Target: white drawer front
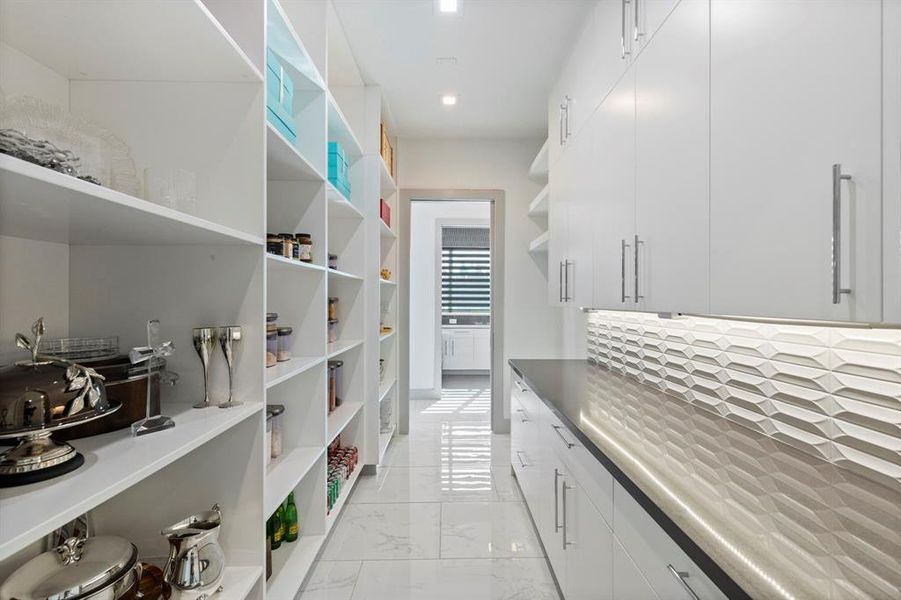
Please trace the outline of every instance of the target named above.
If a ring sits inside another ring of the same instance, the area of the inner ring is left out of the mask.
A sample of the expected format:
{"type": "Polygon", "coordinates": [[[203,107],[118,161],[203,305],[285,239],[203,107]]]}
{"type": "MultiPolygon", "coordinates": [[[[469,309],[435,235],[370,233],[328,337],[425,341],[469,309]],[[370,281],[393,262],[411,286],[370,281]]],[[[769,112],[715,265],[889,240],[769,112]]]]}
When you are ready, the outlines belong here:
{"type": "Polygon", "coordinates": [[[614,533],[636,565],[659,596],[666,599],[692,600],[692,595],[685,586],[689,586],[696,596],[703,600],[725,600],[725,596],[622,486],[614,482],[614,533]]]}

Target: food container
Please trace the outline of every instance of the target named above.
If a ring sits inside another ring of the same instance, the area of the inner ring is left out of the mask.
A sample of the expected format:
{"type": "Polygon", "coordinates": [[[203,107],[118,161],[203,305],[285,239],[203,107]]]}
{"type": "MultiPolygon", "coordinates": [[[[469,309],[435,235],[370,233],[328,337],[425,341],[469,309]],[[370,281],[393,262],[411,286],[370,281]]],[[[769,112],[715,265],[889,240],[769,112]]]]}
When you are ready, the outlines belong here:
{"type": "Polygon", "coordinates": [[[271,367],[277,365],[278,341],[278,335],[277,330],[271,330],[267,329],[266,338],[266,367],[271,367]]]}
{"type": "Polygon", "coordinates": [[[271,437],[269,441],[269,456],[272,458],[277,458],[281,456],[283,452],[283,415],[285,411],[285,406],[278,404],[269,404],[267,407],[267,430],[271,427],[271,437]]]}
{"type": "Polygon", "coordinates": [[[284,240],[276,234],[270,234],[267,235],[266,249],[268,253],[279,256],[284,256],[284,240]]]}
{"type": "Polygon", "coordinates": [[[385,372],[385,359],[380,358],[379,361],[379,381],[383,383],[385,372]]]}
{"type": "Polygon", "coordinates": [[[328,408],[329,413],[342,404],[341,393],[341,372],[343,365],[343,361],[338,360],[328,361],[328,408]]]}
{"type": "Polygon", "coordinates": [[[328,319],[338,321],[338,310],[339,298],[335,297],[328,297],[328,319]]]}
{"type": "Polygon", "coordinates": [[[327,339],[328,343],[335,343],[338,339],[338,320],[328,320],[328,337],[327,339]]]}
{"type": "Polygon", "coordinates": [[[312,238],[309,233],[298,233],[295,235],[295,239],[298,250],[298,259],[304,262],[313,262],[313,247],[312,238]]]}
{"type": "Polygon", "coordinates": [[[142,574],[142,565],[138,561],[137,548],[126,539],[115,536],[99,536],[90,538],[71,537],[58,547],[35,557],[16,570],[0,587],[0,600],[121,600],[134,600],[137,596],[138,587],[142,574]]]}
{"type": "Polygon", "coordinates": [[[288,258],[296,258],[296,254],[297,248],[296,241],[293,235],[289,233],[279,233],[278,236],[283,240],[283,257],[288,258]]]}
{"type": "Polygon", "coordinates": [[[282,326],[277,328],[277,362],[285,362],[290,360],[292,356],[293,338],[293,327],[282,326]]]}
{"type": "Polygon", "coordinates": [[[332,253],[328,253],[328,267],[331,269],[338,270],[338,256],[332,253]]]}

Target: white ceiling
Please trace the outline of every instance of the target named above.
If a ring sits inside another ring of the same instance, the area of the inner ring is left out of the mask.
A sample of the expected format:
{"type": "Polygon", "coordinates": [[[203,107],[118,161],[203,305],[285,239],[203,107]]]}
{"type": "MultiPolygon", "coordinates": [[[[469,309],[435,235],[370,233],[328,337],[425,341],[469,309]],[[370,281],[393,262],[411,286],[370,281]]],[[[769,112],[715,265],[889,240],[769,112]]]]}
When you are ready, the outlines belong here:
{"type": "Polygon", "coordinates": [[[520,138],[545,136],[547,128],[547,97],[560,65],[570,48],[572,38],[589,9],[590,0],[459,0],[459,13],[439,14],[436,0],[333,0],[351,50],[365,82],[381,86],[392,115],[397,135],[414,138],[520,138]],[[458,97],[457,105],[450,108],[441,105],[441,95],[454,92],[458,97]],[[457,66],[438,65],[438,57],[457,57],[457,66]]]}

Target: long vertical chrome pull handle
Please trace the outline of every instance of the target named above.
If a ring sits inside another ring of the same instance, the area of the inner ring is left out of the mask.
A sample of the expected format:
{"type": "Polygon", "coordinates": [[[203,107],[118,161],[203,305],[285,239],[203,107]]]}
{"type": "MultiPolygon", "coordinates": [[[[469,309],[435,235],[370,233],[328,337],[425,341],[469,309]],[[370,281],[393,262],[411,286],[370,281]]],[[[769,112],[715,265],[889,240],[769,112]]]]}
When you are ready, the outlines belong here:
{"type": "Polygon", "coordinates": [[[569,112],[572,101],[572,98],[567,94],[564,101],[565,107],[565,139],[567,140],[571,137],[570,120],[570,114],[569,112]]]}
{"type": "Polygon", "coordinates": [[[567,491],[574,489],[566,484],[566,480],[564,479],[562,487],[562,546],[563,550],[566,550],[569,545],[572,545],[572,542],[568,540],[567,517],[567,491]]]}
{"type": "Polygon", "coordinates": [[[637,234],[634,237],[634,300],[637,302],[645,297],[640,295],[639,286],[639,246],[643,244],[644,242],[640,240],[637,234]]]}
{"type": "Polygon", "coordinates": [[[563,303],[563,261],[560,261],[559,265],[558,274],[559,275],[558,280],[559,302],[563,303]]]}
{"type": "Polygon", "coordinates": [[[832,304],[840,304],[842,294],[851,294],[851,288],[841,288],[841,181],[853,179],[851,175],[842,173],[841,164],[833,164],[832,169],[833,203],[832,244],[832,304]]]}
{"type": "Polygon", "coordinates": [[[558,481],[561,476],[561,474],[555,467],[554,472],[554,521],[555,533],[560,531],[561,527],[559,523],[559,512],[558,489],[558,481]]]}
{"type": "Polygon", "coordinates": [[[567,302],[571,301],[569,282],[569,268],[572,262],[568,260],[564,260],[563,267],[564,284],[563,287],[564,292],[563,295],[563,302],[567,302]]]}
{"type": "Polygon", "coordinates": [[[689,573],[677,571],[671,563],[666,566],[671,573],[679,582],[684,589],[693,600],[700,600],[699,596],[695,593],[686,580],[689,576],[689,573]]]}
{"type": "Polygon", "coordinates": [[[639,37],[643,35],[640,31],[639,20],[640,0],[634,0],[634,32],[633,40],[638,41],[639,37]]]}
{"type": "Polygon", "coordinates": [[[626,243],[626,239],[622,239],[621,242],[621,303],[625,303],[626,299],[631,299],[631,296],[626,294],[626,260],[625,256],[626,248],[630,248],[632,246],[626,243]]]}
{"type": "Polygon", "coordinates": [[[626,56],[630,55],[632,51],[627,51],[626,46],[626,5],[630,3],[630,0],[621,0],[621,45],[622,53],[621,58],[625,61],[626,56]]]}
{"type": "Polygon", "coordinates": [[[564,145],[564,105],[561,103],[559,106],[559,122],[558,137],[559,145],[562,146],[564,145]]]}

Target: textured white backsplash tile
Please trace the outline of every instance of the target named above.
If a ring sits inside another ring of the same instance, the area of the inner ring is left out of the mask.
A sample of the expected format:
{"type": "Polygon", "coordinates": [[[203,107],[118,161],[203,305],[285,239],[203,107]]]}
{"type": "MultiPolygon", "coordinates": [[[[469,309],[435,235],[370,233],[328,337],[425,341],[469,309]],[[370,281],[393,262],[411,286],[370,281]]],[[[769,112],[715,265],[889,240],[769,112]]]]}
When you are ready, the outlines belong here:
{"type": "Polygon", "coordinates": [[[725,418],[896,490],[901,489],[901,330],[788,325],[695,317],[661,318],[654,314],[598,311],[588,315],[588,353],[591,358],[725,418]]]}

